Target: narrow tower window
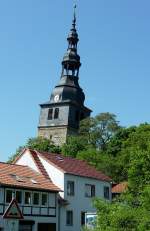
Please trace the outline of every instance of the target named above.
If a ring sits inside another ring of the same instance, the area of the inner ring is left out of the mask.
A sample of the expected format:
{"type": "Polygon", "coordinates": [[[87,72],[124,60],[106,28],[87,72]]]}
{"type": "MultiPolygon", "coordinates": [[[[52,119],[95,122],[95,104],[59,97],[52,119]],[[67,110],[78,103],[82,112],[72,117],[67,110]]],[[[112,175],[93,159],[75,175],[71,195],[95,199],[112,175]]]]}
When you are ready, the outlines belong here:
{"type": "Polygon", "coordinates": [[[54,119],[58,119],[59,115],[59,108],[55,108],[54,117],[54,119]]]}
{"type": "Polygon", "coordinates": [[[51,107],[48,112],[48,120],[52,120],[53,113],[53,109],[51,107]]]}

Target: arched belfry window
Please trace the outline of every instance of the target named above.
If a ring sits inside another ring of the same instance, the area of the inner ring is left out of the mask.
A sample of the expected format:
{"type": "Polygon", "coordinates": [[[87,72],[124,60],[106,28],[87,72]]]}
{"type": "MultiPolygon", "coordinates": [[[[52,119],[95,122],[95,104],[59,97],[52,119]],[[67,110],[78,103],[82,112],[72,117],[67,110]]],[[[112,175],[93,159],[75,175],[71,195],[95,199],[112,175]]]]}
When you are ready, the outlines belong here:
{"type": "Polygon", "coordinates": [[[48,111],[48,120],[52,120],[53,116],[53,109],[51,107],[48,111]]]}
{"type": "Polygon", "coordinates": [[[58,119],[59,115],[59,108],[55,108],[54,115],[54,119],[58,119]]]}

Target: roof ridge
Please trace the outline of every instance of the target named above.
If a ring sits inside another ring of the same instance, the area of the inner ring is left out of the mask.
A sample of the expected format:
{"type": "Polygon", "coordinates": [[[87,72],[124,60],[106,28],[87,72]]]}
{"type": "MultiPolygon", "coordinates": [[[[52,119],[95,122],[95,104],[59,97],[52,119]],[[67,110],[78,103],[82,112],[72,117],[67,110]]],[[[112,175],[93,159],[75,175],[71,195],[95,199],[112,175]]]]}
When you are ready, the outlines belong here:
{"type": "MultiPolygon", "coordinates": [[[[77,160],[88,164],[88,162],[86,160],[78,159],[74,157],[70,156],[66,156],[62,153],[57,153],[45,151],[41,151],[35,150],[37,152],[40,154],[40,153],[43,154],[49,154],[62,156],[63,158],[68,159],[77,160]]],[[[31,149],[30,148],[30,150],[31,150],[31,149]]],[[[33,151],[33,150],[32,149],[32,151],[33,151]]]]}
{"type": "Polygon", "coordinates": [[[32,149],[29,150],[38,168],[41,173],[44,177],[48,179],[52,182],[52,181],[46,170],[41,161],[38,155],[38,151],[34,149],[35,150],[30,150],[32,149]]]}

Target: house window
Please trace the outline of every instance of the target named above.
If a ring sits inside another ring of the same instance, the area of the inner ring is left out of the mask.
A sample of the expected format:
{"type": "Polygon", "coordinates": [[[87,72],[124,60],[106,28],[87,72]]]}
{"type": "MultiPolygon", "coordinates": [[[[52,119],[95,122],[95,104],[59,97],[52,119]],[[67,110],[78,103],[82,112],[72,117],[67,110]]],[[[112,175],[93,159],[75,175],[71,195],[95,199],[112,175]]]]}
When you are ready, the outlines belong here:
{"type": "Polygon", "coordinates": [[[72,226],[73,224],[73,211],[69,210],[67,211],[66,212],[66,225],[68,226],[72,226]]]}
{"type": "Polygon", "coordinates": [[[110,199],[110,195],[109,188],[108,186],[104,186],[104,198],[109,200],[110,199]]]}
{"type": "Polygon", "coordinates": [[[85,212],[81,212],[81,224],[82,226],[85,225],[85,212]]]}
{"type": "Polygon", "coordinates": [[[22,202],[22,192],[20,191],[16,191],[16,199],[19,204],[23,203],[22,202]]]}
{"type": "Polygon", "coordinates": [[[39,193],[34,193],[33,196],[33,204],[35,205],[39,205],[39,193]]]}
{"type": "Polygon", "coordinates": [[[95,197],[95,185],[85,184],[85,197],[95,197]]]}
{"type": "Polygon", "coordinates": [[[48,120],[52,120],[53,116],[53,109],[51,107],[48,111],[48,120]]]}
{"type": "Polygon", "coordinates": [[[72,196],[74,196],[74,182],[72,181],[68,181],[67,184],[67,195],[72,196]]]}
{"type": "Polygon", "coordinates": [[[54,115],[54,119],[58,119],[59,115],[59,108],[55,108],[54,115]]]}
{"type": "Polygon", "coordinates": [[[41,202],[42,206],[47,206],[48,202],[48,195],[46,193],[42,193],[42,201],[41,202]]]}
{"type": "Polygon", "coordinates": [[[25,192],[25,204],[30,205],[31,203],[31,193],[29,192],[25,192]]]}
{"type": "Polygon", "coordinates": [[[10,203],[12,199],[13,195],[13,191],[11,190],[6,190],[6,203],[10,203]]]}

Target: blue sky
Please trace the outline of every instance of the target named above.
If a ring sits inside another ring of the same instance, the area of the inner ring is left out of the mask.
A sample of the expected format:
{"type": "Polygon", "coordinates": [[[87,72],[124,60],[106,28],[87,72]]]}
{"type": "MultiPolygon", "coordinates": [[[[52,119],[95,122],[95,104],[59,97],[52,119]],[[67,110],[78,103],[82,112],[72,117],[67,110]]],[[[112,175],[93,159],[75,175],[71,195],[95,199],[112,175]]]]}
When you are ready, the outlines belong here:
{"type": "Polygon", "coordinates": [[[66,0],[24,0],[6,0],[0,2],[0,102],[1,106],[0,125],[0,161],[6,161],[10,155],[14,153],[17,147],[24,144],[28,138],[36,136],[40,109],[38,104],[47,101],[53,88],[57,83],[60,77],[61,69],[61,61],[67,46],[66,38],[71,25],[73,4],[76,2],[78,7],[77,12],[77,26],[80,40],[79,45],[79,53],[81,57],[82,66],[80,73],[80,83],[86,95],[86,105],[93,109],[93,115],[103,112],[110,112],[116,114],[121,125],[126,126],[137,125],[144,122],[150,122],[150,109],[149,105],[150,93],[150,32],[149,28],[150,22],[150,13],[149,15],[150,4],[150,0],[96,0],[90,1],[80,0],[76,1],[66,0]]]}

